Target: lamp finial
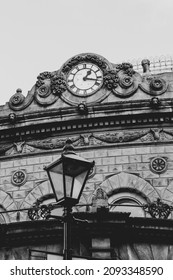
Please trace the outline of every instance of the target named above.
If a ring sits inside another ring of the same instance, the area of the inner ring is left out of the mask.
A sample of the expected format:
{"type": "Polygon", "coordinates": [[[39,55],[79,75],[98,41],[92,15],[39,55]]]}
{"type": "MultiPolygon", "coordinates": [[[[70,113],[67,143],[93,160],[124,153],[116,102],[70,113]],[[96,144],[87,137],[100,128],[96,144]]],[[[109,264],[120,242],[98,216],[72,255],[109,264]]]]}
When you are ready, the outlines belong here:
{"type": "Polygon", "coordinates": [[[63,148],[63,154],[71,153],[75,153],[74,150],[75,150],[73,145],[71,139],[68,138],[66,141],[66,142],[63,148]]]}

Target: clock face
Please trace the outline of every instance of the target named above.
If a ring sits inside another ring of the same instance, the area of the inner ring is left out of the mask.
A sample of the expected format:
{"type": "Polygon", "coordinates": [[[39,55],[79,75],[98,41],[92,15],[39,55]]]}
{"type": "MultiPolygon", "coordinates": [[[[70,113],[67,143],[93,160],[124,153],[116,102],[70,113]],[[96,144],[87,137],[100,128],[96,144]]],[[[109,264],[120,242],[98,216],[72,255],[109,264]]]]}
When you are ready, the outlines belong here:
{"type": "Polygon", "coordinates": [[[98,90],[99,89],[100,89],[103,83],[103,75],[102,71],[97,65],[89,63],[83,63],[76,65],[69,73],[67,77],[67,85],[69,90],[76,95],[81,96],[86,96],[92,94],[98,90]]]}

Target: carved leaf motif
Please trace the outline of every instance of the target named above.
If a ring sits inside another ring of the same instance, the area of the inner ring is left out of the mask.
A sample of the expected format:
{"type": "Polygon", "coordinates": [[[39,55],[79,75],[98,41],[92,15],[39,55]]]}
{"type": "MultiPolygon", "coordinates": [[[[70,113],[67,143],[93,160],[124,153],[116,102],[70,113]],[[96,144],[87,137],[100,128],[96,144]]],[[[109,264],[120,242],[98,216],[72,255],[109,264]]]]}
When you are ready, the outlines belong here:
{"type": "Polygon", "coordinates": [[[125,132],[118,132],[112,133],[98,134],[100,135],[93,134],[93,136],[94,138],[102,141],[108,143],[126,142],[128,142],[136,140],[142,137],[148,133],[150,131],[148,130],[143,130],[145,131],[141,131],[125,132]]]}
{"type": "MultiPolygon", "coordinates": [[[[172,136],[173,136],[173,131],[169,130],[165,130],[165,128],[163,131],[164,133],[169,135],[172,136]]],[[[172,140],[172,137],[171,138],[172,140]]]]}
{"type": "Polygon", "coordinates": [[[6,145],[0,146],[0,155],[4,154],[4,153],[13,147],[13,144],[10,144],[6,145]]]}
{"type": "MultiPolygon", "coordinates": [[[[28,145],[32,146],[32,147],[41,149],[46,150],[59,148],[63,148],[66,142],[67,138],[63,138],[59,139],[57,138],[54,138],[50,139],[40,140],[28,142],[28,145]]],[[[76,137],[74,137],[70,138],[72,142],[73,143],[74,143],[80,139],[80,136],[76,137]]]]}

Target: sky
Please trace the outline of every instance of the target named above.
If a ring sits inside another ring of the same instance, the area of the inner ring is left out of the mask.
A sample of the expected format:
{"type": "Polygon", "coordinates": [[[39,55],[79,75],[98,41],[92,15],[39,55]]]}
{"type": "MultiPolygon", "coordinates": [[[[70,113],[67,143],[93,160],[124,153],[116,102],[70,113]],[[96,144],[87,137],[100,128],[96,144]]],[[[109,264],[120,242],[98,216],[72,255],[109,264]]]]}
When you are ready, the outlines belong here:
{"type": "Polygon", "coordinates": [[[40,72],[58,70],[68,59],[78,54],[87,52],[94,53],[101,55],[113,63],[120,63],[128,60],[139,59],[164,55],[173,55],[173,1],[171,0],[0,0],[0,35],[1,39],[0,50],[0,82],[1,86],[0,101],[1,105],[5,104],[16,91],[16,89],[21,88],[23,95],[27,95],[28,91],[32,88],[40,72]]]}

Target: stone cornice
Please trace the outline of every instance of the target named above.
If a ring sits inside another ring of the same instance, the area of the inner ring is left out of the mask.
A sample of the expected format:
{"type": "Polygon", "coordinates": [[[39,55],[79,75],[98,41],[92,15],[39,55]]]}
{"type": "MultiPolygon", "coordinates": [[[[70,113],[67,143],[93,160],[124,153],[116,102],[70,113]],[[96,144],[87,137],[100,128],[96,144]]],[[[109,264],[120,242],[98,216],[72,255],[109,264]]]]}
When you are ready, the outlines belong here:
{"type": "MultiPolygon", "coordinates": [[[[82,241],[83,235],[89,236],[100,234],[101,231],[103,235],[115,236],[116,232],[116,241],[119,240],[126,242],[130,241],[133,242],[146,242],[164,244],[173,244],[173,220],[167,220],[144,218],[132,218],[128,217],[127,213],[113,213],[100,214],[98,213],[76,213],[75,216],[80,219],[87,219],[89,223],[75,224],[72,225],[72,232],[75,238],[76,232],[79,239],[80,235],[82,241]]],[[[4,224],[0,225],[1,240],[0,241],[0,248],[4,247],[27,246],[35,244],[39,245],[40,244],[56,243],[57,241],[62,242],[63,234],[63,224],[55,220],[44,221],[34,221],[18,223],[4,224]]]]}

